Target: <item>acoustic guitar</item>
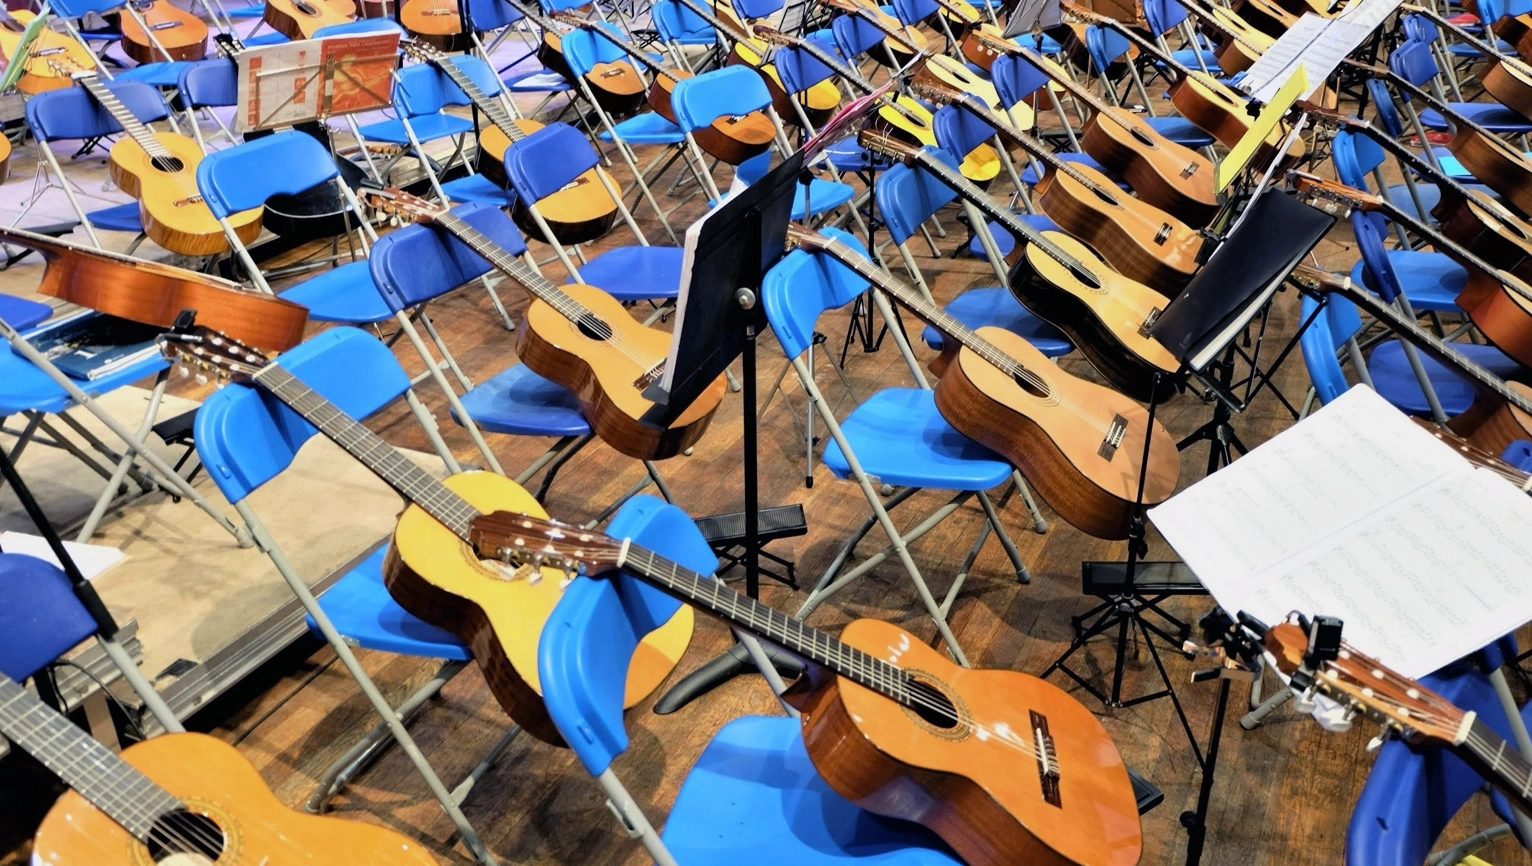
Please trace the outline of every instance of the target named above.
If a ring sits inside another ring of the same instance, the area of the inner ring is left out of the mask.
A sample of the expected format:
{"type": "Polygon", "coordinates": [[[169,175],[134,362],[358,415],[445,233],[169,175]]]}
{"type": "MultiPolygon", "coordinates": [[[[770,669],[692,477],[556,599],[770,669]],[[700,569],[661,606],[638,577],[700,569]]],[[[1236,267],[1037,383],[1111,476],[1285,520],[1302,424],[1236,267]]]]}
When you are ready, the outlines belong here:
{"type": "MultiPolygon", "coordinates": [[[[615,118],[623,118],[635,113],[646,101],[647,87],[632,65],[625,60],[595,62],[583,77],[598,104],[615,118]]],[[[562,54],[562,42],[563,28],[541,12],[541,7],[534,2],[510,1],[513,6],[543,30],[543,40],[538,50],[538,57],[548,69],[562,75],[573,87],[578,85],[572,69],[562,54]]]]}
{"type": "Polygon", "coordinates": [[[23,9],[12,12],[0,7],[0,56],[8,65],[18,62],[25,64],[16,84],[18,90],[26,94],[35,94],[49,90],[72,86],[71,74],[49,64],[51,60],[60,63],[64,70],[92,69],[95,59],[86,46],[71,37],[44,26],[30,43],[23,47],[22,43],[26,27],[37,18],[36,13],[23,9]]]}
{"type": "Polygon", "coordinates": [[[123,52],[140,64],[169,60],[176,61],[199,60],[206,56],[209,28],[200,18],[166,0],[129,0],[120,15],[123,52]]]}
{"type": "Polygon", "coordinates": [[[1221,70],[1232,76],[1251,67],[1275,42],[1275,38],[1257,29],[1227,8],[1216,3],[1204,4],[1197,0],[1183,0],[1183,5],[1203,22],[1203,32],[1219,40],[1218,46],[1213,50],[1221,70]]]}
{"type": "Polygon", "coordinates": [[[782,122],[802,128],[804,120],[799,115],[800,108],[810,125],[816,129],[830,120],[841,101],[841,93],[832,80],[821,81],[796,95],[788,95],[782,84],[780,74],[773,64],[765,60],[770,47],[765,41],[748,36],[750,29],[738,16],[729,3],[713,0],[707,7],[697,0],[679,0],[682,4],[732,42],[726,62],[730,65],[745,65],[757,70],[764,78],[773,101],[773,106],[782,122]]]}
{"type": "MultiPolygon", "coordinates": [[[[481,173],[502,187],[509,186],[502,158],[508,147],[545,126],[536,120],[512,117],[501,102],[485,93],[447,54],[422,43],[410,41],[402,44],[405,52],[415,59],[430,63],[449,77],[491,122],[478,133],[478,168],[481,173]]],[[[601,237],[611,228],[617,218],[618,207],[602,178],[604,171],[598,166],[581,174],[572,184],[545,197],[536,205],[555,237],[561,244],[580,244],[601,237]]],[[[542,238],[541,231],[529,213],[527,203],[518,198],[511,210],[513,219],[527,235],[542,238]]]]}
{"type": "MultiPolygon", "coordinates": [[[[392,597],[411,614],[452,633],[468,644],[495,698],[512,720],[537,738],[554,745],[564,744],[542,702],[536,646],[543,626],[566,585],[557,569],[503,568],[497,561],[483,562],[475,555],[469,534],[473,520],[495,512],[544,514],[536,499],[513,481],[489,471],[467,471],[439,480],[321,396],[294,375],[259,352],[201,326],[165,335],[164,350],[167,356],[193,364],[224,379],[254,385],[281,401],[371,470],[410,503],[398,520],[383,566],[385,584],[392,597]]],[[[691,610],[684,607],[639,646],[628,671],[625,706],[632,706],[653,691],[669,674],[689,644],[695,620],[691,610]]]]}
{"type": "MultiPolygon", "coordinates": [[[[1205,241],[1202,235],[1168,214],[1120,189],[1115,182],[1090,165],[1063,161],[1049,146],[1016,128],[1004,114],[990,109],[967,94],[943,87],[915,83],[911,90],[929,102],[962,106],[996,129],[1002,137],[1023,147],[1048,168],[1032,192],[1038,207],[1067,233],[1082,240],[1101,253],[1108,263],[1121,274],[1172,298],[1184,286],[1199,267],[1197,256],[1205,241]]],[[[1019,251],[1013,251],[1012,260],[1019,258],[1019,251]]]]}
{"type": "Polygon", "coordinates": [[[860,17],[884,33],[889,38],[880,44],[883,51],[869,51],[868,55],[879,63],[893,70],[903,69],[919,56],[928,56],[932,53],[926,35],[916,27],[903,24],[900,20],[874,5],[865,4],[859,0],[818,0],[824,5],[843,13],[860,17]]]}
{"type": "Polygon", "coordinates": [[[671,340],[670,334],[639,324],[613,296],[598,288],[581,284],[555,285],[446,208],[393,189],[364,191],[363,199],[385,213],[438,225],[469,246],[498,270],[524,287],[535,299],[526,314],[525,327],[518,329],[517,355],[531,370],[569,389],[579,397],[586,418],[599,436],[616,450],[636,459],[655,460],[671,457],[692,446],[705,431],[722,398],[726,382],[722,376],[667,428],[656,427],[641,420],[653,404],[642,392],[663,376],[671,340]]]}
{"type": "Polygon", "coordinates": [[[1060,517],[1093,537],[1126,539],[1142,474],[1144,503],[1151,504],[1170,498],[1180,474],[1179,455],[1175,443],[1157,420],[1150,430],[1147,410],[1118,392],[1065,373],[1022,337],[996,326],[972,330],[937,307],[916,290],[884,273],[858,250],[839,240],[790,224],[789,242],[839,261],[943,334],[945,349],[931,368],[941,377],[935,389],[936,404],[943,417],[959,432],[996,451],[1016,466],[1060,517]],[[1146,436],[1149,441],[1148,464],[1144,462],[1146,436]]]}
{"type": "Polygon", "coordinates": [[[1090,711],[1060,688],[1022,672],[960,668],[903,628],[864,618],[846,625],[838,639],[633,543],[538,518],[498,514],[473,521],[480,555],[516,564],[550,562],[583,580],[619,569],[809,662],[806,672],[783,697],[801,711],[802,741],[820,776],[835,790],[867,811],[928,826],[972,866],[1024,863],[1052,866],[1133,866],[1141,854],[1140,824],[1128,772],[1114,743],[1090,711]]]}
{"type": "Polygon", "coordinates": [[[361,822],[305,814],[283,807],[253,766],[232,746],[212,736],[192,733],[166,734],[131,745],[119,756],[14,681],[0,673],[0,732],[59,776],[70,788],[47,813],[36,834],[32,862],[62,864],[172,864],[198,866],[235,862],[273,866],[296,866],[317,861],[368,863],[383,866],[434,866],[438,863],[425,847],[393,830],[361,822]]]}
{"type": "Polygon", "coordinates": [[[315,31],[325,27],[347,23],[355,18],[354,0],[269,0],[264,5],[263,19],[266,24],[292,40],[310,39],[315,31]]]}
{"type": "MultiPolygon", "coordinates": [[[[190,256],[206,256],[226,251],[230,248],[223,229],[203,199],[196,182],[197,167],[204,155],[195,140],[177,133],[155,132],[137,118],[93,71],[69,70],[58,60],[48,60],[60,72],[72,72],[74,77],[128,134],[113,145],[109,155],[109,177],[123,192],[139,201],[142,228],[151,240],[168,250],[190,256]]],[[[262,208],[255,208],[231,214],[227,219],[242,243],[251,244],[260,233],[262,208]]]]}
{"type": "Polygon", "coordinates": [[[201,273],[80,245],[20,229],[0,227],[0,242],[36,251],[46,264],[37,292],[117,317],[162,328],[170,328],[183,310],[197,310],[198,320],[241,339],[284,350],[302,341],[309,310],[291,301],[201,273]]]}
{"type": "Polygon", "coordinates": [[[463,25],[463,16],[457,0],[405,0],[399,9],[398,22],[416,38],[444,52],[456,52],[468,50],[472,45],[471,35],[465,32],[463,25]]]}

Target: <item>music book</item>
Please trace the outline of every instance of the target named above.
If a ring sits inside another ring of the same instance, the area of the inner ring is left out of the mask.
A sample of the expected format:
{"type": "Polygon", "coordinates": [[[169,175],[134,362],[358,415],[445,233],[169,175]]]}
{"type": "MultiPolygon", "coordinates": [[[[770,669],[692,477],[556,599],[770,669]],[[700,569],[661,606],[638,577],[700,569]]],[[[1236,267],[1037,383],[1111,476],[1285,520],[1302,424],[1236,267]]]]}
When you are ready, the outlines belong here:
{"type": "Polygon", "coordinates": [[[1341,617],[1350,643],[1371,648],[1379,659],[1409,677],[1419,677],[1467,655],[1532,619],[1532,498],[1493,470],[1479,468],[1364,386],[1357,386],[1303,421],[1148,512],[1148,516],[1222,607],[1275,623],[1292,611],[1341,617]]]}
{"type": "Polygon", "coordinates": [[[28,342],[66,375],[76,379],[92,381],[109,375],[159,353],[156,339],[165,329],[88,310],[83,310],[75,314],[45,323],[27,335],[28,342]]]}
{"type": "MultiPolygon", "coordinates": [[[[116,548],[103,545],[62,541],[66,551],[86,580],[91,580],[125,559],[127,554],[116,548]]],[[[25,554],[63,568],[46,539],[32,534],[7,530],[0,533],[0,551],[10,554],[25,554]]]]}

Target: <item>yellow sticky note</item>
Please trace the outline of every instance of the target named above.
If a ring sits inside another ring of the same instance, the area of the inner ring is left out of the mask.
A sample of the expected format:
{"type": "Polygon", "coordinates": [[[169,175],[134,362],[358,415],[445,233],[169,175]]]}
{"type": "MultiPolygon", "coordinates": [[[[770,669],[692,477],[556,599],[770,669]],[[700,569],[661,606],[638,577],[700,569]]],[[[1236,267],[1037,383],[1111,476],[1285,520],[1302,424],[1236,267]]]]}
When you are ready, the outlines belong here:
{"type": "Polygon", "coordinates": [[[1215,170],[1216,189],[1221,192],[1242,172],[1256,152],[1259,146],[1273,131],[1282,117],[1299,97],[1310,90],[1305,67],[1299,64],[1289,79],[1263,108],[1244,136],[1240,139],[1218,165],[1215,170]]]}

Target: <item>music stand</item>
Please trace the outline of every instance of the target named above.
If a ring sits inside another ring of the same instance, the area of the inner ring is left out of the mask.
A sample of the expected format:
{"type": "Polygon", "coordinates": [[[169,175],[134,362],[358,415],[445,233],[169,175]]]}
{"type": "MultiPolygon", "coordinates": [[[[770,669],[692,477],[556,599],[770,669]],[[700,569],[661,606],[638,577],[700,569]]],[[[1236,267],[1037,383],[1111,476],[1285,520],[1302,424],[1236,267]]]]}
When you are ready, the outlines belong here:
{"type": "Polygon", "coordinates": [[[400,33],[381,32],[338,36],[248,48],[237,54],[237,109],[234,116],[237,133],[291,126],[300,123],[388,108],[392,101],[392,78],[397,67],[400,33]]]}
{"type": "MultiPolygon", "coordinates": [[[[795,191],[803,175],[807,150],[800,150],[752,185],[730,197],[687,231],[681,286],[671,347],[663,376],[643,393],[654,405],[641,420],[658,425],[667,425],[687,409],[737,357],[742,359],[744,534],[740,559],[745,569],[746,595],[759,597],[761,538],[758,493],[756,338],[767,322],[758,300],[764,273],[783,256],[795,191]]],[[[745,646],[740,644],[687,676],[656,703],[656,713],[669,713],[754,666],[745,646]]],[[[794,674],[799,669],[796,658],[770,653],[772,664],[794,674]]],[[[796,524],[802,525],[801,506],[790,507],[797,511],[796,524]]]]}

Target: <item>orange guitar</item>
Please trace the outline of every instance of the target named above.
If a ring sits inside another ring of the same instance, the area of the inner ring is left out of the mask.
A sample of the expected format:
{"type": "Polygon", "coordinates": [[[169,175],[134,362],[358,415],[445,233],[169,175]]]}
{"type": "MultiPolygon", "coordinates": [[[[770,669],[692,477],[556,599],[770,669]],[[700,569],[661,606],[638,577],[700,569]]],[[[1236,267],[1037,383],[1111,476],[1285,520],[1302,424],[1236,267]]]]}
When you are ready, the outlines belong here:
{"type": "Polygon", "coordinates": [[[24,94],[33,94],[72,85],[70,74],[50,65],[50,61],[62,62],[66,69],[93,69],[94,57],[83,43],[44,26],[24,49],[22,45],[25,29],[37,18],[36,14],[28,10],[7,11],[0,6],[0,59],[6,60],[8,72],[11,64],[22,63],[24,67],[14,85],[24,94]]]}
{"type": "Polygon", "coordinates": [[[168,0],[127,0],[131,10],[125,8],[120,17],[123,52],[140,64],[168,60],[200,60],[206,55],[209,28],[200,18],[174,5],[168,0]]]}
{"type": "Polygon", "coordinates": [[[917,822],[935,831],[971,866],[1014,864],[1134,866],[1141,853],[1140,824],[1129,775],[1115,745],[1091,711],[1061,689],[1023,672],[962,669],[900,627],[867,618],[851,622],[838,639],[773,610],[711,578],[702,576],[631,543],[542,519],[501,513],[474,520],[470,531],[480,557],[563,568],[567,574],[601,575],[619,568],[735,627],[749,631],[809,662],[808,671],[784,696],[800,710],[804,745],[818,772],[832,788],[870,812],[917,822]]]}
{"type": "Polygon", "coordinates": [[[346,23],[354,19],[356,8],[353,0],[267,0],[264,8],[263,19],[268,26],[294,40],[309,39],[315,31],[325,27],[346,23]]]}
{"type": "Polygon", "coordinates": [[[11,679],[0,674],[0,732],[59,775],[71,788],[46,815],[34,841],[33,862],[52,864],[185,864],[241,863],[286,866],[315,863],[366,863],[381,866],[435,866],[437,860],[420,844],[392,830],[359,822],[303,814],[283,807],[251,765],[233,747],[213,737],[199,734],[167,734],[132,745],[119,757],[11,679]]]}

